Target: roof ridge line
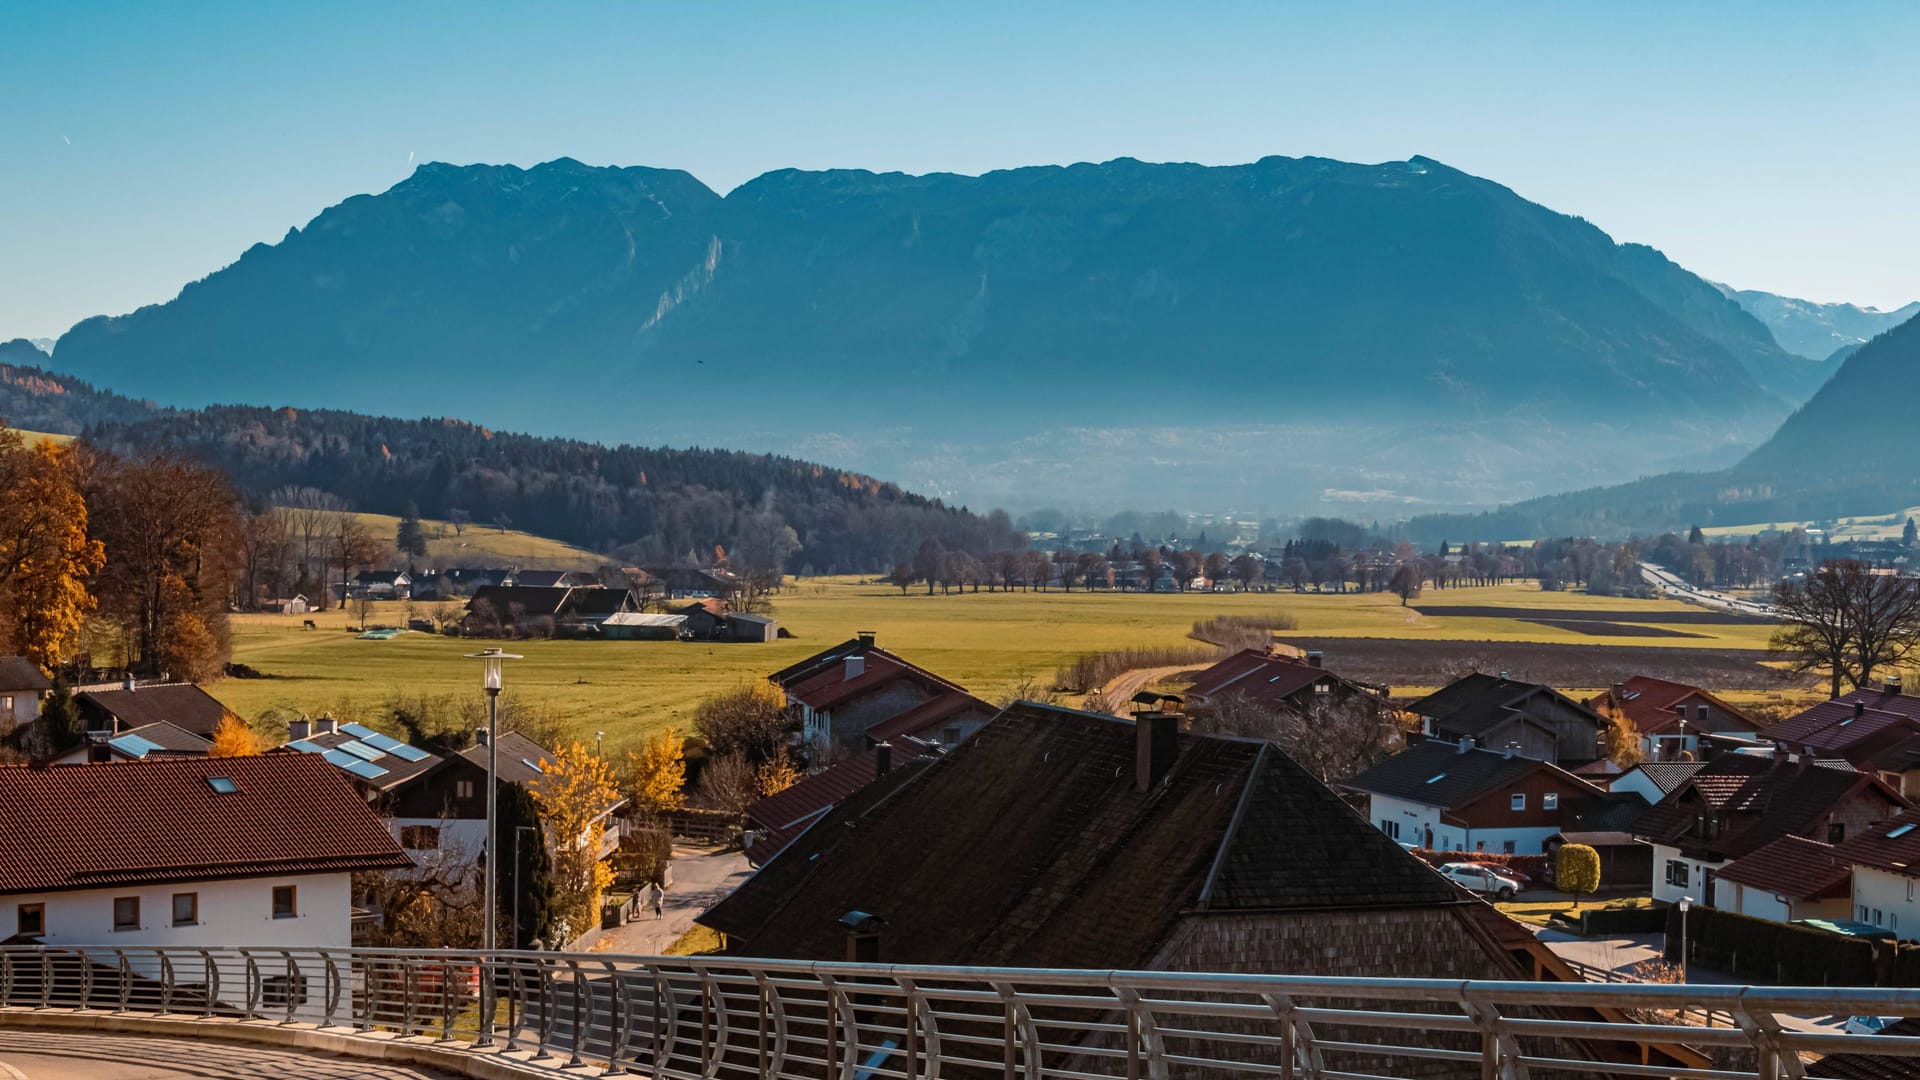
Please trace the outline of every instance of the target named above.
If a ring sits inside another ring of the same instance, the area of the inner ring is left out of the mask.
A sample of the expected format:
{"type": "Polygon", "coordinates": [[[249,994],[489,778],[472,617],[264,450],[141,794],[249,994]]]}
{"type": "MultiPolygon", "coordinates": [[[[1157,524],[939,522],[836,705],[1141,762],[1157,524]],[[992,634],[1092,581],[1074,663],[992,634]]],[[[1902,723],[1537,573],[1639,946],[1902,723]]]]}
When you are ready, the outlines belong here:
{"type": "Polygon", "coordinates": [[[1262,739],[1261,745],[1249,770],[1244,786],[1220,843],[1197,902],[1196,911],[1208,911],[1214,886],[1224,869],[1224,863],[1239,830],[1265,764],[1272,744],[1262,739]]]}

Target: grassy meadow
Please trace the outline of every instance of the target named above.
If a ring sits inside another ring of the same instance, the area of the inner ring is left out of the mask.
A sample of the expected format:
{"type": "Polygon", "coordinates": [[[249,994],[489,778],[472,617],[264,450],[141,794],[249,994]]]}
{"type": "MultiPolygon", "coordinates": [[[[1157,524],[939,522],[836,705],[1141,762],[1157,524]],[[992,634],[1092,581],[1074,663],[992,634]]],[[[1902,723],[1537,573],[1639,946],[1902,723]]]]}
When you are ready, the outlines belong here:
{"type": "MultiPolygon", "coordinates": [[[[507,692],[553,713],[586,738],[605,730],[608,750],[621,750],[663,724],[687,728],[694,703],[716,689],[764,675],[867,628],[878,632],[879,642],[995,701],[1027,681],[1049,687],[1057,669],[1086,653],[1120,648],[1193,645],[1187,635],[1194,621],[1216,615],[1288,612],[1298,625],[1278,637],[1356,637],[1434,641],[1459,640],[1750,649],[1764,647],[1769,627],[1756,624],[1703,624],[1686,621],[1703,610],[1673,601],[1639,601],[1540,591],[1533,583],[1432,591],[1405,608],[1393,594],[1251,594],[977,593],[941,595],[838,578],[805,580],[778,595],[774,614],[793,637],[770,644],[526,641],[507,645],[527,658],[507,666],[507,692]],[[1449,618],[1448,607],[1511,610],[1516,616],[1560,612],[1632,612],[1631,626],[1615,617],[1607,626],[1648,627],[1692,635],[1654,638],[1584,633],[1491,612],[1449,618]]],[[[305,630],[300,616],[240,615],[234,618],[234,659],[269,677],[222,680],[211,692],[246,717],[284,708],[377,720],[380,705],[394,695],[478,694],[478,665],[462,656],[494,642],[412,633],[387,641],[362,641],[349,632],[349,614],[336,610],[313,616],[321,629],[305,630]]],[[[378,604],[375,623],[400,623],[402,604],[378,604]]]]}
{"type": "MultiPolygon", "coordinates": [[[[503,530],[489,524],[472,523],[456,534],[452,523],[422,518],[421,525],[427,537],[427,555],[417,561],[419,565],[439,567],[479,566],[522,566],[549,569],[592,570],[607,561],[587,550],[556,540],[513,529],[503,530]]],[[[390,542],[395,538],[399,516],[369,513],[355,513],[369,534],[381,542],[390,542]]]]}

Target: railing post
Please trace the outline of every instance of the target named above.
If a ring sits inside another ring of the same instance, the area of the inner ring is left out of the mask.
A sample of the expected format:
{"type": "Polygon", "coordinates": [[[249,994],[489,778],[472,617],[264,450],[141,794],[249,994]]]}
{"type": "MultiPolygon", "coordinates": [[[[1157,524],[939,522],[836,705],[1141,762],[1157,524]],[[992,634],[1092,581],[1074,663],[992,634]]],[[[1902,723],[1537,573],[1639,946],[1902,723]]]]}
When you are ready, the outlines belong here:
{"type": "Polygon", "coordinates": [[[116,948],[114,952],[116,960],[116,971],[117,981],[115,1014],[123,1014],[129,1011],[131,988],[131,967],[124,950],[116,948]]]}
{"type": "Polygon", "coordinates": [[[1145,1080],[1166,1080],[1169,1071],[1156,1021],[1137,990],[1126,986],[1110,986],[1116,1000],[1125,1010],[1128,1020],[1129,1044],[1129,1078],[1137,1078],[1138,1065],[1144,1064],[1145,1080]],[[1133,1046],[1137,1039],[1137,1051],[1133,1046]]]}
{"type": "Polygon", "coordinates": [[[341,988],[341,981],[336,957],[331,951],[321,953],[323,964],[323,1002],[322,1027],[334,1027],[339,1003],[341,988]]]}
{"type": "Polygon", "coordinates": [[[284,1024],[293,1022],[298,1003],[304,1003],[305,994],[304,987],[304,977],[290,950],[283,950],[282,954],[286,965],[285,976],[285,986],[286,1006],[284,1024]]]}
{"type": "Polygon", "coordinates": [[[1753,1010],[1746,1003],[1746,992],[1742,991],[1738,1007],[1731,1012],[1732,1024],[1742,1030],[1756,1050],[1756,1080],[1801,1080],[1805,1074],[1804,1066],[1797,1052],[1781,1049],[1776,1038],[1783,1031],[1777,1017],[1771,1010],[1753,1010]]]}
{"type": "Polygon", "coordinates": [[[583,1064],[580,1051],[590,1029],[592,1012],[590,1004],[586,1001],[584,978],[577,961],[568,960],[568,964],[573,978],[572,1015],[573,1037],[571,1041],[571,1056],[565,1067],[572,1068],[583,1064]]]}
{"type": "Polygon", "coordinates": [[[624,1074],[628,1071],[623,1059],[628,1052],[628,1045],[630,1037],[631,1009],[627,996],[628,983],[612,962],[608,961],[604,965],[607,973],[610,1013],[609,1019],[610,1041],[606,1075],[624,1074]]]}
{"type": "Polygon", "coordinates": [[[260,978],[257,960],[251,951],[243,952],[245,959],[245,987],[243,1011],[248,1020],[254,1018],[260,1010],[260,978]]]}
{"type": "Polygon", "coordinates": [[[175,971],[170,953],[161,950],[158,954],[160,967],[161,983],[160,1014],[164,1015],[172,1013],[172,1007],[176,981],[175,971]]]}
{"type": "Polygon", "coordinates": [[[204,994],[202,1014],[203,1019],[212,1017],[213,1007],[219,991],[219,968],[214,960],[210,950],[200,950],[203,961],[204,985],[204,994]]]}
{"type": "Polygon", "coordinates": [[[478,1018],[475,1045],[479,1047],[490,1047],[494,1045],[494,1013],[497,1006],[496,976],[493,970],[494,955],[482,953],[476,966],[478,974],[478,1018]]]}

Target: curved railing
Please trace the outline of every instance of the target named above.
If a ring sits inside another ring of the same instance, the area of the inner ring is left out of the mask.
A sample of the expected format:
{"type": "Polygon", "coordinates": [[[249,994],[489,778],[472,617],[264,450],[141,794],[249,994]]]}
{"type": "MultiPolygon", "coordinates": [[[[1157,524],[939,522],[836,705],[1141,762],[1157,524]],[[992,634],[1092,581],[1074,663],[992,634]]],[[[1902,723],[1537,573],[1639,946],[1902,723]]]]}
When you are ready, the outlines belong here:
{"type": "Polygon", "coordinates": [[[1675,985],[1613,985],[944,967],[529,952],[262,948],[0,947],[0,1022],[24,1012],[94,1012],[328,1029],[382,1039],[426,1039],[445,1049],[559,1068],[588,1064],[670,1080],[941,1080],[997,1076],[1005,1080],[1167,1080],[1176,1076],[1321,1078],[1347,1080],[1460,1076],[1520,1080],[1532,1074],[1720,1079],[1817,1075],[1822,1055],[1866,1053],[1920,1076],[1920,1039],[1804,1030],[1807,1016],[1920,1016],[1920,991],[1675,985]],[[1726,1016],[1733,1026],[1697,1026],[1687,1017],[1726,1016]]]}

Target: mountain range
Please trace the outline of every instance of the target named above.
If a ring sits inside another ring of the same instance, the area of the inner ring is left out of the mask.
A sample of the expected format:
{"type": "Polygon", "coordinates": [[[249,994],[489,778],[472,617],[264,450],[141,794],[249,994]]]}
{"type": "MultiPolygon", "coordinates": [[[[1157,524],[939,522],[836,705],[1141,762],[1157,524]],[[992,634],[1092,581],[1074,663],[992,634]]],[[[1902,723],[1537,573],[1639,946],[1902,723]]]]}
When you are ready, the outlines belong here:
{"type": "Polygon", "coordinates": [[[1784,350],[1812,361],[1835,362],[1880,333],[1920,316],[1920,300],[1890,311],[1844,303],[1823,303],[1752,290],[1738,290],[1715,282],[1715,286],[1766,325],[1784,350]]]}
{"type": "Polygon", "coordinates": [[[784,452],[887,475],[916,490],[979,502],[1117,505],[1169,501],[1382,513],[1474,505],[1675,468],[1712,468],[1733,461],[1815,390],[1827,369],[1781,345],[1744,294],[1730,295],[1645,246],[1616,243],[1598,228],[1428,158],[1371,165],[1274,157],[1226,168],[1120,160],[969,175],[777,170],[721,196],[682,170],[592,167],[565,158],[534,167],[428,164],[383,194],[354,196],[157,305],[79,323],[54,345],[52,367],[167,406],[225,401],[464,417],[484,424],[605,441],[688,442],[784,452]]]}

